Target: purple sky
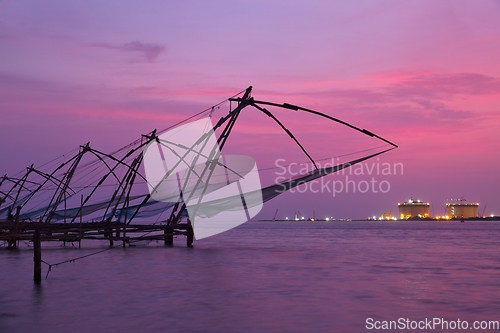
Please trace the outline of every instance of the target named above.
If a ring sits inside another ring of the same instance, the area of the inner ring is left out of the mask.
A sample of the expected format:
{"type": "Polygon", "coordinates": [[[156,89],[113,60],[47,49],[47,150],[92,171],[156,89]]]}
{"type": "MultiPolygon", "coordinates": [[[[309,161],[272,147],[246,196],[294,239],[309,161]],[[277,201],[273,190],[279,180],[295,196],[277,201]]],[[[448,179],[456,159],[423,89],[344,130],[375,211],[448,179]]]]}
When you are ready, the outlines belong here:
{"type": "MultiPolygon", "coordinates": [[[[397,204],[412,196],[431,203],[431,215],[442,214],[446,199],[464,197],[470,202],[480,202],[479,213],[500,215],[500,176],[498,172],[500,159],[500,1],[435,1],[252,1],[151,1],[146,3],[139,1],[0,1],[0,132],[1,174],[14,174],[30,164],[41,164],[89,141],[97,149],[111,151],[156,128],[161,129],[219,102],[251,85],[255,99],[295,104],[321,111],[371,131],[397,144],[401,147],[367,163],[403,163],[403,175],[375,176],[378,182],[385,180],[391,184],[388,193],[338,193],[334,199],[331,193],[287,193],[267,203],[260,218],[272,218],[277,208],[279,218],[291,217],[296,209],[309,218],[314,210],[317,217],[359,218],[397,211],[397,204]]],[[[267,130],[279,132],[273,124],[249,115],[243,122],[233,144],[245,145],[256,161],[279,157],[289,139],[284,135],[262,143],[267,130]]],[[[290,117],[291,126],[305,147],[313,151],[339,153],[343,142],[332,141],[315,119],[294,115],[290,117]]],[[[354,151],[377,146],[379,142],[363,140],[344,144],[354,151]]],[[[345,179],[338,175],[325,178],[330,181],[345,179]]],[[[353,178],[357,182],[372,179],[366,176],[353,178]]],[[[359,138],[357,133],[345,133],[350,138],[359,138]]],[[[280,119],[286,120],[289,113],[280,113],[280,119]]],[[[345,131],[336,125],[333,130],[345,131]]]]}

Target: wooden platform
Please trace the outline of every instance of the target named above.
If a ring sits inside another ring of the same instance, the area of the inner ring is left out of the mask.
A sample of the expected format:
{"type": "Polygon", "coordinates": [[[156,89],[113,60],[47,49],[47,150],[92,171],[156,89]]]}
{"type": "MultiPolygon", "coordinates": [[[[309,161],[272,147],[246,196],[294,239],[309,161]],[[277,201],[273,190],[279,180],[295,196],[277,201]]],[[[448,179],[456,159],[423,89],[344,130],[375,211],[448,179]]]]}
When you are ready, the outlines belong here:
{"type": "Polygon", "coordinates": [[[115,241],[121,241],[124,245],[135,241],[148,240],[164,240],[166,245],[171,245],[175,235],[186,235],[189,241],[193,229],[187,224],[126,224],[106,221],[102,222],[60,223],[19,222],[0,222],[0,241],[5,241],[9,242],[9,247],[16,247],[17,241],[32,241],[35,233],[36,228],[40,230],[40,241],[78,242],[84,239],[104,240],[110,242],[110,246],[115,241]]]}

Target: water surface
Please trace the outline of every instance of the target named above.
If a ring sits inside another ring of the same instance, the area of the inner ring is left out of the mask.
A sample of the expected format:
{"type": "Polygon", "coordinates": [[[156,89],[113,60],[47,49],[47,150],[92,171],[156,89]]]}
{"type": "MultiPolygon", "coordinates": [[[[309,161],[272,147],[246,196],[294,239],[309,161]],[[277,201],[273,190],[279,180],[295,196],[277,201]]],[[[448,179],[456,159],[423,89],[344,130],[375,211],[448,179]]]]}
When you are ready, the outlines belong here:
{"type": "MultiPolygon", "coordinates": [[[[33,251],[24,244],[17,250],[0,249],[0,332],[6,332],[340,332],[365,332],[366,319],[385,320],[438,318],[473,321],[500,320],[500,222],[345,222],[331,221],[327,222],[250,222],[222,234],[195,242],[195,248],[185,248],[185,238],[176,239],[174,248],[165,248],[160,241],[124,248],[120,246],[88,258],[54,267],[39,287],[33,283],[33,251]]],[[[42,258],[50,264],[92,253],[107,247],[105,243],[88,241],[79,249],[70,245],[64,248],[58,243],[42,243],[42,258]]],[[[43,265],[44,279],[48,269],[43,265]]]]}

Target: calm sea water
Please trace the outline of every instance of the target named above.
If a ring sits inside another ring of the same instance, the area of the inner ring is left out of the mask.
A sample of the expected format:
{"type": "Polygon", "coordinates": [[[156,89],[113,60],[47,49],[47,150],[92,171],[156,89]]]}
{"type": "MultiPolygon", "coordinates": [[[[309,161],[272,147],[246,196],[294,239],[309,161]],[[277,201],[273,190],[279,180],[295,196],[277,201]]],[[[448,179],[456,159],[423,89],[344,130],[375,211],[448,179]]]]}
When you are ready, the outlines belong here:
{"type": "MultiPolygon", "coordinates": [[[[25,246],[11,252],[0,246],[0,332],[304,332],[366,332],[366,319],[383,320],[442,318],[449,321],[466,320],[471,326],[473,321],[500,320],[500,222],[248,222],[240,227],[210,238],[194,242],[195,248],[185,248],[185,238],[176,239],[174,248],[164,248],[160,242],[124,248],[118,247],[91,257],[55,267],[39,287],[33,283],[32,249],[25,246]]],[[[106,248],[105,243],[83,242],[83,248],[42,243],[42,258],[51,264],[106,248]]],[[[44,278],[48,268],[43,265],[44,278]]]]}

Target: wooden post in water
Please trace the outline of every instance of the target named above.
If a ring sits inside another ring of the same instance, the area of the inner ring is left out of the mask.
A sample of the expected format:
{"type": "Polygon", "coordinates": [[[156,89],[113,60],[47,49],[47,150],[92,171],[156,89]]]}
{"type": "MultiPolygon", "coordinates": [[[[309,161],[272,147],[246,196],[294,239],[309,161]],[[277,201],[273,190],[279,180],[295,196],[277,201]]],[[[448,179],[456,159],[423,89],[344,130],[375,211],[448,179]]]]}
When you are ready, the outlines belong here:
{"type": "Polygon", "coordinates": [[[129,194],[127,194],[125,208],[126,206],[125,214],[123,222],[123,226],[122,230],[123,238],[122,246],[125,247],[126,247],[126,233],[127,221],[129,205],[129,194]]]}
{"type": "MultiPolygon", "coordinates": [[[[67,205],[66,190],[64,193],[64,224],[66,223],[67,209],[67,205]]],[[[63,244],[64,248],[66,246],[66,242],[64,239],[63,244]]],[[[64,234],[66,237],[67,233],[67,232],[65,232],[64,234]]]]}
{"type": "MultiPolygon", "coordinates": [[[[19,228],[19,218],[21,207],[22,206],[17,206],[16,215],[15,214],[15,219],[13,222],[13,226],[11,223],[11,227],[9,231],[8,248],[13,248],[13,249],[17,248],[19,228]]],[[[12,221],[12,219],[9,220],[12,221]]]]}
{"type": "Polygon", "coordinates": [[[122,246],[125,247],[126,247],[126,223],[124,220],[123,228],[122,232],[123,238],[122,246]]]}
{"type": "Polygon", "coordinates": [[[16,239],[14,243],[14,248],[17,248],[17,246],[19,242],[18,238],[19,236],[19,219],[21,208],[21,206],[17,206],[16,210],[15,225],[15,235],[16,239]]]}
{"type": "Polygon", "coordinates": [[[173,230],[169,228],[169,225],[166,225],[164,228],[164,244],[168,246],[172,246],[173,244],[173,230]]]}
{"type": "Polygon", "coordinates": [[[79,235],[79,248],[81,248],[82,230],[82,224],[83,206],[83,195],[81,195],[81,203],[80,214],[80,218],[79,235]]]}
{"type": "Polygon", "coordinates": [[[41,281],[41,239],[40,226],[37,226],[34,231],[33,241],[34,249],[34,282],[36,283],[40,283],[41,281]]]}
{"type": "Polygon", "coordinates": [[[107,222],[109,233],[109,246],[112,247],[114,246],[114,240],[113,230],[111,222],[111,218],[110,216],[107,220],[107,222]]]}
{"type": "Polygon", "coordinates": [[[194,232],[190,221],[188,218],[187,225],[187,247],[192,247],[192,244],[194,240],[194,232]]]}

